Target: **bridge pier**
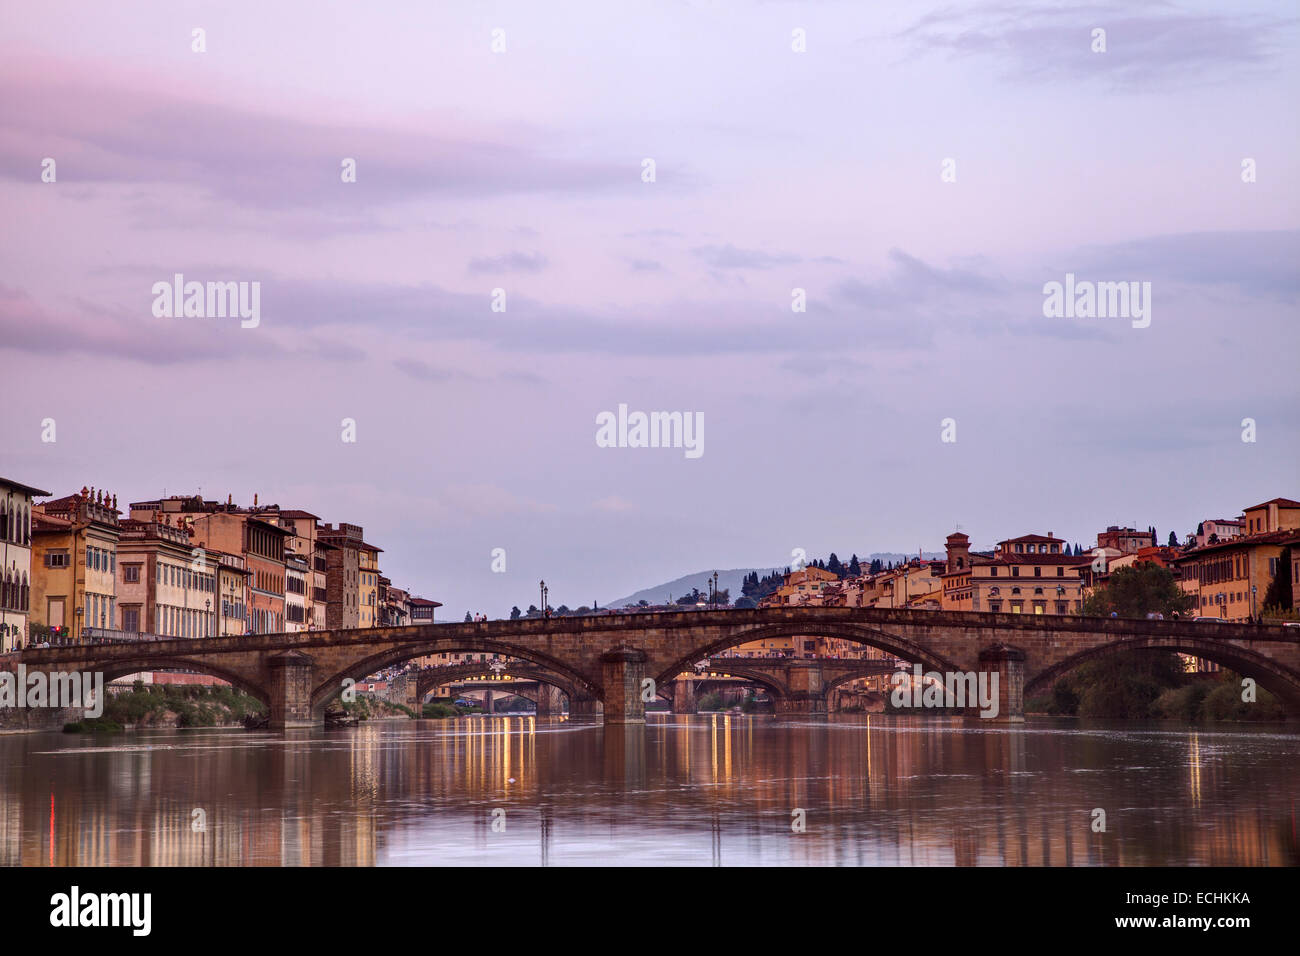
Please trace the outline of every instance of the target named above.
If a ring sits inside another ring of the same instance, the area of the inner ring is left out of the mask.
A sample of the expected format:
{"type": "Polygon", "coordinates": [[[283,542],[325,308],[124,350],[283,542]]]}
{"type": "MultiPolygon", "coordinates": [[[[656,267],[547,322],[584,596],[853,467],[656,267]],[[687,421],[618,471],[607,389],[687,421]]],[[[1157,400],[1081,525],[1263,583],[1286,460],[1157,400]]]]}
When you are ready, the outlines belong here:
{"type": "Polygon", "coordinates": [[[598,699],[577,695],[569,698],[569,718],[574,719],[593,720],[603,714],[603,705],[598,699]]]}
{"type": "Polygon", "coordinates": [[[774,710],[777,715],[792,716],[825,716],[828,712],[826,696],[801,694],[784,697],[778,697],[773,700],[774,710]]]}
{"type": "Polygon", "coordinates": [[[822,662],[818,660],[796,660],[790,660],[787,672],[789,694],[774,700],[774,708],[777,714],[826,715],[828,706],[822,662]]]}
{"type": "Polygon", "coordinates": [[[644,701],[642,697],[642,682],[645,676],[645,664],[647,656],[644,652],[633,648],[621,647],[601,655],[604,692],[604,720],[606,724],[635,723],[645,723],[644,701]]]}
{"type": "Polygon", "coordinates": [[[995,718],[984,718],[999,723],[1024,723],[1023,694],[1025,679],[1025,653],[1017,648],[1001,644],[996,644],[979,651],[980,670],[996,673],[998,677],[997,699],[998,713],[995,718]]]}
{"type": "Polygon", "coordinates": [[[490,715],[494,713],[494,695],[492,690],[485,690],[483,693],[483,713],[490,715]]]}
{"type": "Polygon", "coordinates": [[[298,651],[287,651],[270,657],[267,661],[269,673],[269,693],[270,703],[269,728],[278,730],[299,727],[310,727],[314,725],[311,709],[311,698],[313,663],[310,657],[298,651]]]}
{"type": "Polygon", "coordinates": [[[560,713],[559,689],[551,685],[539,682],[536,701],[536,717],[550,717],[560,713]]]}
{"type": "Polygon", "coordinates": [[[676,714],[693,714],[697,713],[695,686],[695,681],[687,679],[679,679],[674,682],[672,711],[676,714]]]}

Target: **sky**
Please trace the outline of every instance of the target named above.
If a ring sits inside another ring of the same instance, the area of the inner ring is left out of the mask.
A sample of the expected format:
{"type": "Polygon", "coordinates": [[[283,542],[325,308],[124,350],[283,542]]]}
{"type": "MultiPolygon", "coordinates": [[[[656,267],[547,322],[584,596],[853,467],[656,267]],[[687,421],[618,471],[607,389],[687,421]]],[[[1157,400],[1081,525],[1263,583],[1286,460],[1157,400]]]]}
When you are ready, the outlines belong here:
{"type": "Polygon", "coordinates": [[[1017,534],[1050,532],[1087,545],[1110,523],[1179,533],[1275,496],[1300,497],[1300,122],[1296,105],[1300,21],[1295,3],[975,3],[739,2],[517,3],[141,2],[107,5],[1,0],[0,30],[0,475],[64,495],[87,484],[133,502],[176,493],[275,504],[363,526],[393,584],[444,603],[444,618],[528,607],[545,577],[552,605],[589,606],[700,569],[789,565],[791,556],[933,550],[958,526],[979,550],[1017,534]],[[619,409],[703,416],[703,451],[598,445],[597,417],[619,409]],[[156,315],[154,283],[259,282],[260,319],[156,315]],[[1077,279],[1149,287],[1149,325],[1123,316],[1046,316],[1044,286],[1077,279]]]}

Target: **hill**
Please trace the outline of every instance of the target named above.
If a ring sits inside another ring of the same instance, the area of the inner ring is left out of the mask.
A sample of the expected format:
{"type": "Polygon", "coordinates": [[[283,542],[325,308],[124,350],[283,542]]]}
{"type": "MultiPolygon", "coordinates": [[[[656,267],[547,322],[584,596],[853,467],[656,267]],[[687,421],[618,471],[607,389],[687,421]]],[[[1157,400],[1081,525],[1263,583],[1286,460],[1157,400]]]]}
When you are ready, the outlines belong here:
{"type": "MultiPolygon", "coordinates": [[[[603,607],[614,609],[645,600],[648,604],[666,604],[696,587],[706,595],[714,569],[684,575],[674,580],[640,590],[620,599],[603,603],[603,607]]],[[[740,597],[743,579],[752,572],[757,572],[761,577],[775,570],[785,570],[781,567],[754,567],[724,570],[718,569],[718,588],[729,591],[733,601],[740,597]]],[[[867,564],[878,558],[883,564],[896,563],[908,559],[911,555],[888,553],[872,553],[865,558],[859,554],[859,561],[867,564]]],[[[926,559],[938,559],[945,556],[938,553],[922,553],[926,559]]],[[[840,555],[841,559],[847,563],[849,555],[840,555]]]]}

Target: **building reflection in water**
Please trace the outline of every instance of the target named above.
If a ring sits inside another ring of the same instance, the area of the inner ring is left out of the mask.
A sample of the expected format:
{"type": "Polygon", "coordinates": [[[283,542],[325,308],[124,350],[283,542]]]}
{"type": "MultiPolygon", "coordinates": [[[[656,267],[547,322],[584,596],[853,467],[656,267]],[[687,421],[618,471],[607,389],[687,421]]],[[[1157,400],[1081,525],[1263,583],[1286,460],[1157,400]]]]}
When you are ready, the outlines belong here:
{"type": "Polygon", "coordinates": [[[1296,735],[1280,728],[1246,730],[1041,720],[1012,728],[959,719],[844,715],[818,720],[708,714],[691,717],[653,716],[647,725],[610,725],[510,716],[410,722],[373,721],[352,729],[271,734],[237,731],[153,732],[89,738],[58,733],[0,737],[0,865],[364,866],[397,864],[1000,865],[1292,865],[1299,864],[1293,802],[1300,785],[1296,735]],[[1106,832],[1092,832],[1093,808],[1106,810],[1106,832]],[[795,808],[807,814],[804,833],[790,827],[795,808]]]}

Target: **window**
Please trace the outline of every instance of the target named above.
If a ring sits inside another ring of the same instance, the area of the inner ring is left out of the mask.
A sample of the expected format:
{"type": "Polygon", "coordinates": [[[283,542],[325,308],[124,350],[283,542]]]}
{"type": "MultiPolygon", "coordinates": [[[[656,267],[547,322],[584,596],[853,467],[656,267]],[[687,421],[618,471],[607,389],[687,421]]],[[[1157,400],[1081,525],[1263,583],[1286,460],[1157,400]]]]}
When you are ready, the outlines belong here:
{"type": "Polygon", "coordinates": [[[69,554],[66,550],[45,553],[45,566],[49,568],[65,568],[70,565],[69,554]]]}
{"type": "MultiPolygon", "coordinates": [[[[124,565],[123,570],[123,580],[127,583],[138,583],[140,579],[140,565],[136,564],[124,565]]],[[[134,628],[128,628],[128,630],[134,630],[134,628]]]]}
{"type": "Polygon", "coordinates": [[[1063,577],[1065,570],[1063,566],[1058,566],[1056,570],[1057,570],[1057,577],[1063,577]]]}
{"type": "Polygon", "coordinates": [[[1034,569],[1034,577],[1042,577],[1042,571],[1041,567],[1036,566],[1034,569]]]}

